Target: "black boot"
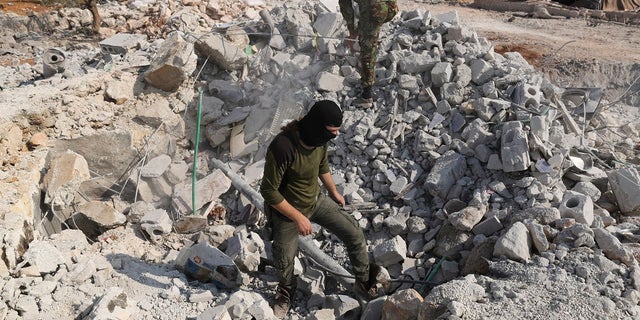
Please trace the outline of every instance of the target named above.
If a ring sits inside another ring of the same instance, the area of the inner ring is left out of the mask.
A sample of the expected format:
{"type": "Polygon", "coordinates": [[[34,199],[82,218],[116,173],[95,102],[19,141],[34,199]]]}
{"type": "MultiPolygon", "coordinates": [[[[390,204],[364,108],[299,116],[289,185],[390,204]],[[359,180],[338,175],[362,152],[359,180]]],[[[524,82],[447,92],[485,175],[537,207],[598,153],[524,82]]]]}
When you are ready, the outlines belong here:
{"type": "Polygon", "coordinates": [[[368,281],[364,282],[356,280],[354,287],[354,292],[357,298],[365,301],[369,301],[378,297],[378,294],[376,286],[377,282],[377,277],[381,269],[379,265],[373,264],[369,264],[369,277],[368,281]]]}

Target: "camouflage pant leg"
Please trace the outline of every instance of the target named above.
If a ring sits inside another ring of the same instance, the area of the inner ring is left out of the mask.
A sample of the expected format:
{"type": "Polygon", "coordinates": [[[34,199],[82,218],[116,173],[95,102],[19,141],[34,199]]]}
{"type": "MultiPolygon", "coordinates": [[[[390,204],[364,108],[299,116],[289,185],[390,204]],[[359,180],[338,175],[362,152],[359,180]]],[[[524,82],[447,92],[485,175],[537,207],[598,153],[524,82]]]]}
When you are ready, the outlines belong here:
{"type": "Polygon", "coordinates": [[[355,33],[355,15],[352,0],[339,0],[339,5],[341,13],[347,25],[347,28],[350,33],[355,33]]]}
{"type": "Polygon", "coordinates": [[[378,42],[381,26],[392,19],[398,11],[396,0],[359,0],[360,12],[360,19],[358,23],[359,43],[361,50],[362,86],[372,86],[375,82],[375,68],[378,42]]]}

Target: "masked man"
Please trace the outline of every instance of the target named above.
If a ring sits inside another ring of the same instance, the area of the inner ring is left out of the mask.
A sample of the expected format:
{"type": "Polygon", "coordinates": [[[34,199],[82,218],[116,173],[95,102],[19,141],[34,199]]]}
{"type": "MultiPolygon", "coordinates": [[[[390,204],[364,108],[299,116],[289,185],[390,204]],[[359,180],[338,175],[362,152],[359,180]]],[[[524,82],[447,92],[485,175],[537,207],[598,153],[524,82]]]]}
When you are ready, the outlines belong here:
{"type": "Polygon", "coordinates": [[[265,201],[265,206],[272,231],[272,249],[274,265],[279,275],[279,284],[276,290],[275,302],[273,307],[276,317],[283,318],[289,309],[296,286],[293,271],[295,258],[298,248],[298,236],[306,236],[312,233],[312,221],[333,233],[345,244],[356,279],[354,291],[362,298],[369,299],[368,293],[372,286],[379,267],[369,264],[366,240],[363,232],[353,217],[342,208],[345,203],[343,196],[338,192],[331,175],[327,157],[327,143],[338,135],[342,121],[342,110],[334,101],[323,100],[315,103],[306,115],[301,119],[287,124],[273,140],[268,148],[260,191],[265,201]],[[318,177],[327,190],[328,196],[321,193],[318,177]]]}

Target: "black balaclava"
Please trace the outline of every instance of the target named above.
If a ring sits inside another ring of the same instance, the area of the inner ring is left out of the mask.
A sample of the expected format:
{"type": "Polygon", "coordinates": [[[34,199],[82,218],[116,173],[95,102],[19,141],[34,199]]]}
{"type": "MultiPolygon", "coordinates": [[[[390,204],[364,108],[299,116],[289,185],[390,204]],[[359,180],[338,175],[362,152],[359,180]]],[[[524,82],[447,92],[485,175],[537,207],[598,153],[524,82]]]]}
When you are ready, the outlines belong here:
{"type": "Polygon", "coordinates": [[[326,126],[337,127],[341,127],[343,118],[341,108],[334,102],[330,100],[320,100],[315,103],[309,111],[299,122],[299,127],[300,137],[303,143],[310,146],[317,147],[324,145],[330,140],[337,136],[326,129],[326,126]]]}

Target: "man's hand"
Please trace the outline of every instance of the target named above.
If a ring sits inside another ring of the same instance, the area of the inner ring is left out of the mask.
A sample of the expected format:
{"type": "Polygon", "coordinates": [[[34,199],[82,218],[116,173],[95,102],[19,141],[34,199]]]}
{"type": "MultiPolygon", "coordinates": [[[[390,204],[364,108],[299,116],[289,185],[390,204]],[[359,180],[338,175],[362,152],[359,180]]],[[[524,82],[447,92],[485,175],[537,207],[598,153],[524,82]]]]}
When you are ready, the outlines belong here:
{"type": "Polygon", "coordinates": [[[330,194],[330,196],[331,198],[342,207],[346,206],[345,205],[345,201],[344,198],[340,193],[336,192],[332,194],[330,194]]]}
{"type": "Polygon", "coordinates": [[[298,229],[298,233],[302,236],[306,236],[311,234],[313,230],[312,225],[310,221],[306,216],[300,215],[295,221],[296,224],[298,229]]]}

